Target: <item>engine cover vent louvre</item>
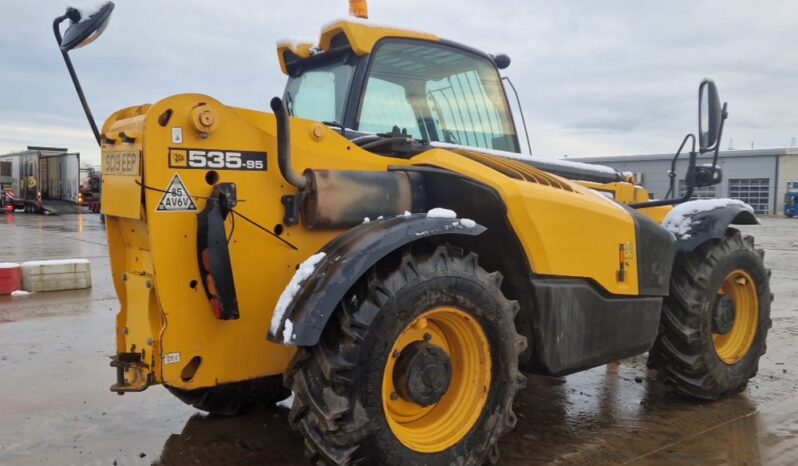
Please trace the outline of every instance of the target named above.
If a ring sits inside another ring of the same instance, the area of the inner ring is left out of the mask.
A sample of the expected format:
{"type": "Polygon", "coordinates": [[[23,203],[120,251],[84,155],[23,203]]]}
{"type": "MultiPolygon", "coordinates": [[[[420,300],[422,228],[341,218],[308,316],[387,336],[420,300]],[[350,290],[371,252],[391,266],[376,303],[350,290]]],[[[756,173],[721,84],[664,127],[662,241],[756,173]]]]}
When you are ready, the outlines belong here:
{"type": "Polygon", "coordinates": [[[460,149],[452,149],[453,152],[482,164],[511,178],[534,183],[571,192],[573,192],[573,188],[567,183],[555,176],[538,169],[521,161],[504,157],[489,155],[470,150],[460,149]]]}

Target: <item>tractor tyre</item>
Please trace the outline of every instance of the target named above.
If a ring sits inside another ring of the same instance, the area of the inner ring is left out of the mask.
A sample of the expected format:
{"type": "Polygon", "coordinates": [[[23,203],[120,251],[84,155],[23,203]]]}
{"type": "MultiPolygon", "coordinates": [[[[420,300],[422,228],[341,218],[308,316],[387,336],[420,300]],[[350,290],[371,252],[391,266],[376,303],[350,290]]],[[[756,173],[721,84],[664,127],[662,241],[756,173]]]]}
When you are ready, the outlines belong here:
{"type": "Polygon", "coordinates": [[[250,380],[220,385],[213,387],[188,390],[167,386],[167,388],[172,394],[185,403],[212,414],[227,416],[233,416],[258,406],[267,406],[288,398],[290,391],[283,386],[282,376],[271,376],[250,380]]]}
{"type": "Polygon", "coordinates": [[[764,251],[755,248],[753,237],[741,235],[738,230],[729,228],[723,238],[709,241],[691,252],[679,252],[675,261],[670,284],[670,296],[665,298],[658,338],[649,354],[649,367],[656,369],[660,380],[681,394],[697,398],[714,400],[739,393],[745,388],[749,379],[756,375],[760,357],[766,352],[766,336],[771,325],[770,308],[773,297],[769,285],[770,271],[763,266],[764,251]]]}
{"type": "Polygon", "coordinates": [[[514,318],[520,306],[504,297],[500,289],[502,278],[498,272],[489,273],[479,266],[477,256],[449,245],[429,246],[424,250],[405,248],[369,271],[344,298],[315,346],[300,348],[286,375],[286,384],[296,393],[288,422],[305,436],[306,454],[314,465],[343,465],[352,464],[416,466],[477,465],[498,460],[498,439],[513,428],[517,419],[511,407],[516,393],[526,383],[518,368],[518,358],[528,342],[515,331],[514,318]]]}

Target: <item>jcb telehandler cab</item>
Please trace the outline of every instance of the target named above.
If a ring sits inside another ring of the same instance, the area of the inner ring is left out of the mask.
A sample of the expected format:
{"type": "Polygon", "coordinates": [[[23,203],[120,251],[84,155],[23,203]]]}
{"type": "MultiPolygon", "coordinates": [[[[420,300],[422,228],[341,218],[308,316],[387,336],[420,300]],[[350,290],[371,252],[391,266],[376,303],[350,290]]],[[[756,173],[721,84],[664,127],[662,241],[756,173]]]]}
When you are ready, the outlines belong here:
{"type": "Polygon", "coordinates": [[[716,399],[740,392],[756,372],[770,323],[771,292],[761,250],[730,224],[757,224],[751,209],[737,200],[688,202],[694,188],[719,182],[720,172],[715,163],[725,114],[713,82],[700,85],[699,138],[688,135],[679,151],[690,146],[685,197],[655,201],[629,177],[610,168],[524,156],[499,72],[510,60],[427,34],[377,26],[356,17],[324,26],[317,44],[279,42],[278,59],[288,79],[284,96],[270,101],[273,113],[230,107],[206,95],[185,94],[117,111],[97,130],[66,53],[103,31],[114,5],[110,2],[97,11],[69,10],[53,24],[57,39],[102,151],[102,211],[105,215],[113,278],[121,306],[117,319],[116,392],[123,394],[161,383],[182,400],[207,411],[231,415],[253,403],[270,402],[296,394],[288,421],[303,434],[313,464],[462,465],[498,461],[497,440],[516,423],[512,400],[525,381],[521,371],[563,375],[648,351],[650,366],[676,391],[702,399],[716,399]],[[710,166],[696,164],[701,154],[716,151],[710,166]],[[71,24],[62,37],[59,23],[68,19],[71,24]]]}

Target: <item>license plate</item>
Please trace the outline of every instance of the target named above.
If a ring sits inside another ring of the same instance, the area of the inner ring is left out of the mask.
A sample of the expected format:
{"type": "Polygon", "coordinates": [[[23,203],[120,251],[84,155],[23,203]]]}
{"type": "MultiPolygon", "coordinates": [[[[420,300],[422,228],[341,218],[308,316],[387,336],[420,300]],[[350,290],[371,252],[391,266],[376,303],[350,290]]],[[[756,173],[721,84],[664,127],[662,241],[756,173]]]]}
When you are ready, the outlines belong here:
{"type": "Polygon", "coordinates": [[[141,161],[140,152],[136,151],[127,151],[123,152],[109,152],[103,153],[102,174],[115,175],[136,176],[140,175],[141,161]]]}

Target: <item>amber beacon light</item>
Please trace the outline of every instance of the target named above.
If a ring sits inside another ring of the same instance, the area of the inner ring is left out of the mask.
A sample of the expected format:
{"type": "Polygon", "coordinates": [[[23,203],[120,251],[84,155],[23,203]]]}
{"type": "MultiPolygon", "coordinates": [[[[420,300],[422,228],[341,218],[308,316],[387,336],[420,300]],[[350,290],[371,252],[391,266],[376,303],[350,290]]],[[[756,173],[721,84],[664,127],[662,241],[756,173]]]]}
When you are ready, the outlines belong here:
{"type": "Polygon", "coordinates": [[[368,5],[367,0],[350,0],[349,12],[351,16],[359,18],[368,19],[368,5]]]}

